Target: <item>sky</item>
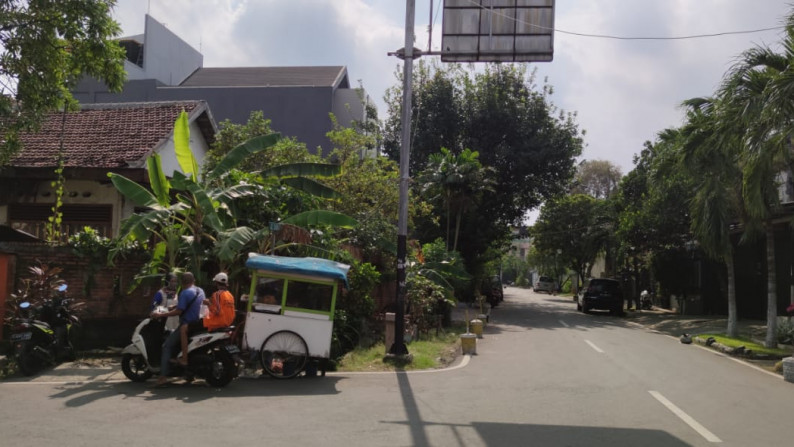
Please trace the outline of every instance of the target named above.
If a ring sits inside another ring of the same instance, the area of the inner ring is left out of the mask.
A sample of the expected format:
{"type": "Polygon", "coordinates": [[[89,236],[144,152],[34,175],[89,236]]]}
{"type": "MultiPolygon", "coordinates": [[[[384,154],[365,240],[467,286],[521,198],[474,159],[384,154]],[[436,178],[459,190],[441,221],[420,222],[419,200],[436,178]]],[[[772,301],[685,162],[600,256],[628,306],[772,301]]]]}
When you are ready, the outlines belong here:
{"type": "MultiPolygon", "coordinates": [[[[664,40],[628,40],[578,36],[571,33],[634,37],[680,37],[754,30],[782,26],[786,15],[794,9],[786,0],[557,0],[555,8],[554,61],[530,64],[541,82],[545,78],[555,91],[550,100],[563,111],[577,113],[576,121],[585,132],[582,160],[607,160],[619,166],[624,174],[633,169],[633,156],[641,151],[644,141],[653,141],[661,130],[682,124],[683,113],[679,106],[685,99],[713,94],[723,76],[742,52],[759,44],[778,49],[782,30],[701,38],[664,40]]],[[[126,35],[142,34],[146,12],[204,54],[204,67],[346,65],[351,83],[361,82],[378,107],[382,119],[387,110],[383,98],[386,89],[396,84],[395,72],[403,70],[401,61],[386,54],[404,46],[406,2],[399,0],[119,0],[113,13],[126,35]]],[[[416,48],[427,49],[431,0],[416,0],[416,48]]],[[[440,0],[434,0],[433,50],[439,50],[441,25],[440,0]]]]}

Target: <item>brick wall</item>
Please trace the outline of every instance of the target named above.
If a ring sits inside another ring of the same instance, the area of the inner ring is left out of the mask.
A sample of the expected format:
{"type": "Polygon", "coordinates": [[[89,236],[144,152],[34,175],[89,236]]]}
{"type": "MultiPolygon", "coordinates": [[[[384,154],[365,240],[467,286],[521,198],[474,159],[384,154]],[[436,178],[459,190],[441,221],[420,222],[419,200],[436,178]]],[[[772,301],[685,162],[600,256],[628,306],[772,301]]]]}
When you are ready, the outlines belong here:
{"type": "Polygon", "coordinates": [[[53,247],[40,243],[2,242],[0,246],[0,251],[15,255],[16,259],[16,271],[12,272],[15,291],[20,288],[22,279],[28,276],[28,267],[38,265],[37,259],[53,267],[60,267],[64,270],[58,275],[68,283],[68,295],[76,299],[85,300],[87,304],[82,319],[115,319],[140,318],[148,313],[149,305],[158,285],[140,286],[131,293],[127,293],[135,275],[143,264],[143,259],[128,258],[118,260],[115,266],[102,268],[91,274],[87,261],[76,256],[71,249],[63,247],[53,247]],[[86,288],[89,278],[93,278],[93,284],[86,288]]]}

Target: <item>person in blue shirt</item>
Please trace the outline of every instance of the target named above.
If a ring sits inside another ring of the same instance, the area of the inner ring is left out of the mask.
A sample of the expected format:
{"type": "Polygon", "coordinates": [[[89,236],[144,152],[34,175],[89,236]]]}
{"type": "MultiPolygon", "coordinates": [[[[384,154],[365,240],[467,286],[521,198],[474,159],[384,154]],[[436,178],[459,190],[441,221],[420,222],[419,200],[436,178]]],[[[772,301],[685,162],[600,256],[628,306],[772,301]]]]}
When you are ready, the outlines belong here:
{"type": "MultiPolygon", "coordinates": [[[[201,305],[205,298],[205,294],[203,290],[195,285],[195,278],[193,274],[189,272],[182,273],[182,289],[179,294],[178,301],[176,308],[165,313],[159,313],[153,312],[150,316],[153,318],[162,318],[176,315],[179,316],[180,324],[188,324],[193,322],[199,320],[201,305]]],[[[163,343],[160,370],[160,375],[155,386],[164,386],[168,383],[169,363],[175,347],[180,344],[180,335],[179,331],[172,331],[163,343]]]]}

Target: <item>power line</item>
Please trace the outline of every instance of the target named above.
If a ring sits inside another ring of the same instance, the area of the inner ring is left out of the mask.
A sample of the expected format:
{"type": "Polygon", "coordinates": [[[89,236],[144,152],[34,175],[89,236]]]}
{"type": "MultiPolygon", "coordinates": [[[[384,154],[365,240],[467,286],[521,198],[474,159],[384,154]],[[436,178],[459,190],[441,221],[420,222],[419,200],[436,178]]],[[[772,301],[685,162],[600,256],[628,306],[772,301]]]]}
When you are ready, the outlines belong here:
{"type": "Polygon", "coordinates": [[[749,30],[721,32],[717,33],[662,37],[658,36],[621,36],[602,34],[584,33],[564,30],[556,28],[550,28],[520,20],[482,5],[473,0],[466,0],[472,5],[484,10],[490,11],[493,14],[503,17],[508,20],[523,24],[540,30],[553,31],[563,34],[581,37],[596,38],[618,40],[653,40],[657,41],[676,40],[683,40],[705,38],[735,35],[750,34],[784,29],[786,25],[749,30]]]}

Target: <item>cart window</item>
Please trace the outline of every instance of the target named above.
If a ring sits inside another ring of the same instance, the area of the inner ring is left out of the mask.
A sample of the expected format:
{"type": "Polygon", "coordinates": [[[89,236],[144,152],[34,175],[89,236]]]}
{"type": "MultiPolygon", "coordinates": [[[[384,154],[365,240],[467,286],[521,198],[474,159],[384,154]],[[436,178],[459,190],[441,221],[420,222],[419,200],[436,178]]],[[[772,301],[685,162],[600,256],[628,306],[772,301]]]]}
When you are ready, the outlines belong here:
{"type": "Polygon", "coordinates": [[[284,280],[280,279],[260,278],[255,290],[255,303],[260,303],[277,305],[281,304],[284,280]]]}
{"type": "Polygon", "coordinates": [[[333,290],[333,286],[293,281],[289,281],[287,288],[287,307],[301,308],[327,312],[330,312],[333,290]]]}

